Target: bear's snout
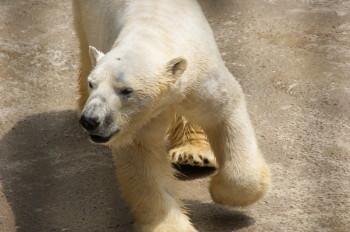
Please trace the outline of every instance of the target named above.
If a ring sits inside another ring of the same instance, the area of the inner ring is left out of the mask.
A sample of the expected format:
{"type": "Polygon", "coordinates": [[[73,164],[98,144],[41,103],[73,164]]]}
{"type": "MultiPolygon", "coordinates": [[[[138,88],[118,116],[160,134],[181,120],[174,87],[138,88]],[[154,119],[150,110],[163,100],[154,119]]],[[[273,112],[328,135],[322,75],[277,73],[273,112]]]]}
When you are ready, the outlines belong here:
{"type": "Polygon", "coordinates": [[[99,122],[97,118],[95,117],[90,117],[83,115],[82,115],[80,119],[80,121],[79,121],[83,128],[90,132],[96,130],[99,126],[100,123],[99,122]]]}
{"type": "Polygon", "coordinates": [[[85,107],[81,115],[79,122],[83,129],[85,129],[88,133],[92,142],[102,144],[108,143],[114,135],[116,135],[121,129],[114,123],[112,114],[108,109],[107,105],[102,102],[97,98],[93,98],[85,107]]]}

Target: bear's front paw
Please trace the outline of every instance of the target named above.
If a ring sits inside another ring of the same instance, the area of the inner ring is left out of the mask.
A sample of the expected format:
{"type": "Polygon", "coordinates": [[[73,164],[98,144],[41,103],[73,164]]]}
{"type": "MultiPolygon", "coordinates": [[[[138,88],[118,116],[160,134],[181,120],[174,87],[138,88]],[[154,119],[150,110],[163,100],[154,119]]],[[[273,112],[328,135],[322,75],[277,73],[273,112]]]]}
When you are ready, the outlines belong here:
{"type": "Polygon", "coordinates": [[[174,148],[169,151],[170,158],[172,163],[178,165],[188,165],[202,167],[212,167],[216,168],[217,166],[215,158],[209,146],[207,145],[203,145],[187,144],[182,146],[176,147],[174,148]]]}
{"type": "Polygon", "coordinates": [[[270,184],[270,173],[269,169],[267,165],[263,165],[260,170],[254,173],[249,173],[248,169],[246,175],[232,172],[228,173],[222,172],[213,177],[210,184],[210,193],[214,202],[225,205],[234,207],[247,206],[254,203],[263,197],[267,191],[270,184]]]}

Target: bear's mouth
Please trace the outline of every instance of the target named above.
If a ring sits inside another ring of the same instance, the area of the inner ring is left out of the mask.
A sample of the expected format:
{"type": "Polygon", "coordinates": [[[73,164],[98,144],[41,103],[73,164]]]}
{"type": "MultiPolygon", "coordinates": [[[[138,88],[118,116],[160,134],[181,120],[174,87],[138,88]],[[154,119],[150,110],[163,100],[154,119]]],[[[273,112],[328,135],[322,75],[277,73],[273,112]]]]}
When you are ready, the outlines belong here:
{"type": "Polygon", "coordinates": [[[113,136],[119,132],[119,129],[118,129],[109,136],[101,136],[94,134],[90,134],[90,138],[92,142],[100,144],[106,143],[110,141],[113,136]]]}
{"type": "Polygon", "coordinates": [[[90,135],[90,139],[95,143],[106,143],[110,140],[112,136],[105,137],[96,135],[90,135]]]}

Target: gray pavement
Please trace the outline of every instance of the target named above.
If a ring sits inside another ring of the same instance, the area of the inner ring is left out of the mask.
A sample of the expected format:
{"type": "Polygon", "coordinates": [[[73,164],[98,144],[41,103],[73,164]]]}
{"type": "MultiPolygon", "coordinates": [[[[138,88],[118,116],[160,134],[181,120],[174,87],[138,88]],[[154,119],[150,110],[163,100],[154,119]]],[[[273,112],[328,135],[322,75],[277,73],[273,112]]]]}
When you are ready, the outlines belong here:
{"type": "MultiPolygon", "coordinates": [[[[242,231],[345,232],[350,231],[350,11],[350,1],[340,0],[201,0],[202,5],[214,30],[220,49],[228,67],[241,83],[246,94],[252,119],[255,125],[261,147],[272,169],[273,187],[264,200],[246,209],[226,209],[213,204],[208,195],[206,178],[185,182],[181,194],[190,211],[193,222],[201,232],[221,232],[242,231]]],[[[90,144],[77,123],[75,108],[78,62],[78,42],[72,27],[71,1],[37,0],[0,0],[0,194],[0,232],[60,232],[120,232],[131,231],[132,221],[125,204],[119,195],[110,154],[107,149],[90,144]]]]}

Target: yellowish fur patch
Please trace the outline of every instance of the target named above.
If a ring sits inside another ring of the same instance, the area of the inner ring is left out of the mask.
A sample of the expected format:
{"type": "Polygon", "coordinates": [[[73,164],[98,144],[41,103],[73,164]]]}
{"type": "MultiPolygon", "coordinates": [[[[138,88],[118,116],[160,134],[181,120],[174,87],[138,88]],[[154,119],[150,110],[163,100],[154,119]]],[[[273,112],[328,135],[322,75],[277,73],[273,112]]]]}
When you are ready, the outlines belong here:
{"type": "Polygon", "coordinates": [[[169,150],[168,154],[172,163],[180,165],[188,165],[202,167],[217,167],[215,157],[210,147],[207,137],[204,132],[200,127],[193,124],[188,121],[183,117],[178,115],[175,115],[174,119],[170,126],[168,130],[169,150]]]}

